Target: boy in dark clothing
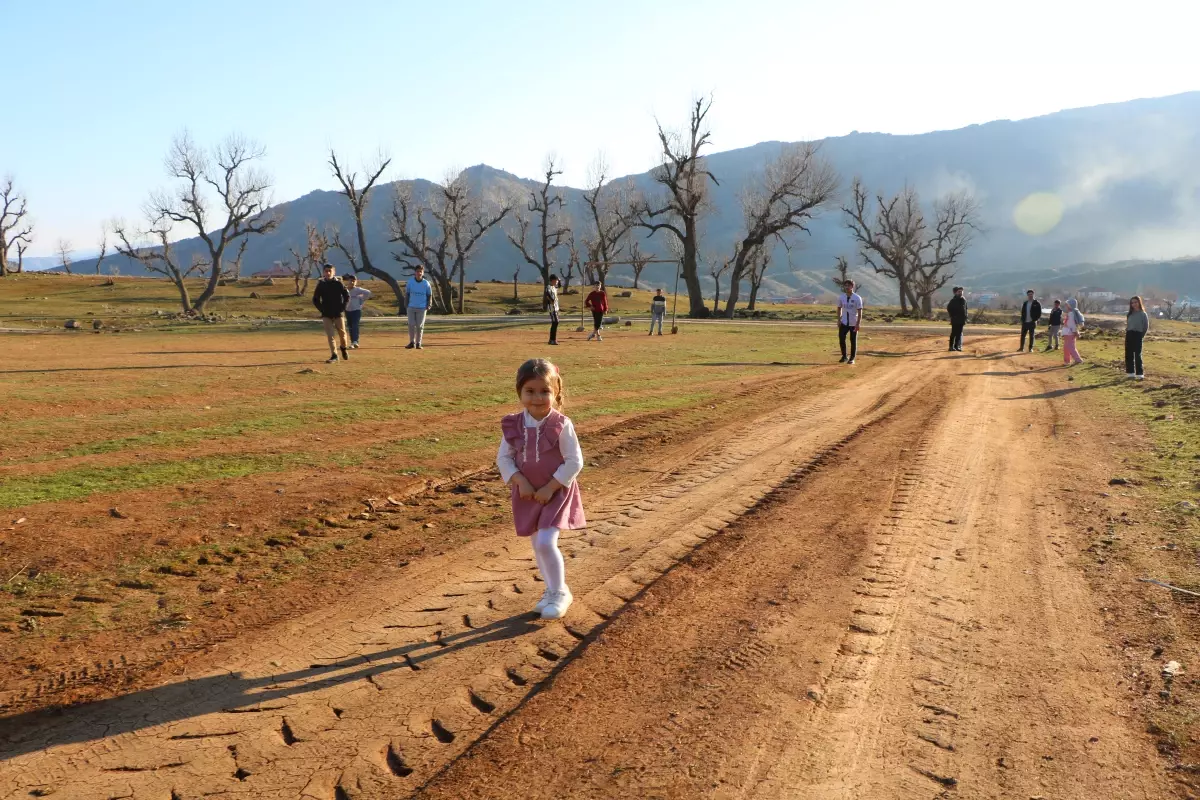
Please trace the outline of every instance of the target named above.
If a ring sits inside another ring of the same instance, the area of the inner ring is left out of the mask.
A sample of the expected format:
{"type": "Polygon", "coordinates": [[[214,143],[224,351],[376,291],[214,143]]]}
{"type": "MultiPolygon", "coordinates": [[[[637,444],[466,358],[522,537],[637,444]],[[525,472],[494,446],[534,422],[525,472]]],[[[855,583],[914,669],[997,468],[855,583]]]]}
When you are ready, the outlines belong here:
{"type": "Polygon", "coordinates": [[[656,290],[656,295],[652,298],[651,311],[650,335],[653,335],[656,324],[657,326],[659,335],[662,336],[662,325],[666,309],[666,299],[661,288],[656,290]]]}
{"type": "Polygon", "coordinates": [[[326,263],[323,267],[323,277],[317,282],[312,299],[313,304],[321,315],[331,352],[331,356],[326,363],[338,363],[338,349],[334,343],[340,345],[341,358],[348,361],[348,340],[345,322],[343,315],[350,298],[349,293],[342,281],[336,277],[334,265],[326,263]]]}
{"type": "Polygon", "coordinates": [[[549,278],[544,290],[543,309],[549,312],[550,320],[549,345],[558,345],[556,337],[559,320],[560,307],[558,296],[559,277],[553,273],[549,278]]]}
{"type": "Polygon", "coordinates": [[[1061,301],[1056,300],[1048,318],[1048,332],[1046,352],[1059,349],[1060,343],[1060,332],[1063,321],[1063,311],[1061,307],[1061,301]]]}
{"type": "Polygon", "coordinates": [[[1041,304],[1035,298],[1035,292],[1031,289],[1026,292],[1026,301],[1022,304],[1021,313],[1021,340],[1018,352],[1024,351],[1026,338],[1028,335],[1028,352],[1033,352],[1037,323],[1041,316],[1042,312],[1041,304]]]}
{"type": "Polygon", "coordinates": [[[961,352],[963,330],[967,321],[968,314],[966,301],[963,295],[963,287],[957,285],[953,290],[953,297],[946,306],[951,325],[951,331],[948,350],[961,352]]]}

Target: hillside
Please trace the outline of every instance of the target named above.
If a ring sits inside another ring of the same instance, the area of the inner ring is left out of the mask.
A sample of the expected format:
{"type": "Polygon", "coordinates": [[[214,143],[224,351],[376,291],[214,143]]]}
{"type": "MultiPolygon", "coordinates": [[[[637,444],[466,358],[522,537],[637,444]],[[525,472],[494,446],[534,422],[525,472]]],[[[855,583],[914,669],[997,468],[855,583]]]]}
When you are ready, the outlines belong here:
{"type": "MultiPolygon", "coordinates": [[[[1173,258],[1200,252],[1200,231],[1194,227],[1200,172],[1200,91],[1181,95],[1072,110],[1021,121],[999,121],[956,130],[906,136],[862,132],[822,141],[823,151],[846,180],[857,174],[874,190],[891,192],[910,182],[928,199],[950,190],[969,188],[981,202],[986,234],[977,242],[960,272],[964,281],[987,274],[992,281],[1013,272],[1048,275],[1068,264],[1099,264],[1142,258],[1173,258]],[[1013,212],[1021,200],[1036,191],[1054,194],[1063,206],[1062,222],[1042,236],[1027,235],[1014,225],[1013,212]]],[[[741,224],[737,196],[748,180],[783,144],[767,141],[747,148],[711,154],[708,166],[722,183],[712,191],[712,212],[705,222],[705,253],[727,253],[741,224]]],[[[776,254],[771,285],[776,292],[807,291],[826,280],[835,256],[853,253],[837,212],[820,218],[789,259],[781,247],[776,254]]],[[[264,269],[303,241],[304,222],[350,227],[344,200],[334,192],[318,190],[276,207],[285,220],[275,234],[252,242],[245,257],[248,272],[264,269]]],[[[486,236],[471,264],[470,277],[510,279],[518,260],[500,230],[486,236]]],[[[368,232],[376,263],[389,266],[386,221],[396,183],[379,187],[369,210],[368,232]]],[[[472,181],[491,192],[519,190],[536,184],[485,164],[468,169],[472,181]]],[[[563,188],[570,214],[580,223],[585,210],[580,189],[563,188]]],[[[1114,266],[1126,283],[1139,281],[1139,263],[1114,266]]],[[[662,266],[646,271],[651,283],[666,283],[674,271],[662,266]]],[[[1187,269],[1163,271],[1159,283],[1188,277],[1187,269]]],[[[648,173],[630,177],[640,188],[653,190],[648,173]]],[[[868,294],[889,291],[885,283],[870,280],[868,294]]],[[[196,244],[194,239],[178,245],[185,257],[196,244]]],[[[415,181],[418,194],[429,187],[426,181],[415,181]]],[[[80,260],[75,269],[88,272],[90,263],[80,260]]],[[[136,273],[130,264],[120,263],[123,272],[136,273]]]]}

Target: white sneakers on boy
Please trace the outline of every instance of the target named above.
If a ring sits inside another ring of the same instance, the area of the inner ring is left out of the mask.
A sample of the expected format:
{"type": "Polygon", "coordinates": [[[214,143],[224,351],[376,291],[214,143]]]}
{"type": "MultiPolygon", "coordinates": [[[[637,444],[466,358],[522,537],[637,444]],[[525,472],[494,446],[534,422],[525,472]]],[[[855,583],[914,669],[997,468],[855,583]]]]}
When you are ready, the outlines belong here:
{"type": "Polygon", "coordinates": [[[541,611],[541,619],[548,620],[559,619],[563,617],[566,613],[573,601],[573,596],[569,589],[564,588],[563,590],[550,593],[549,601],[541,611]]]}
{"type": "Polygon", "coordinates": [[[1134,373],[1130,372],[1126,374],[1126,378],[1129,379],[1133,379],[1136,377],[1134,373]]]}
{"type": "Polygon", "coordinates": [[[534,612],[540,615],[550,601],[552,592],[546,587],[539,601],[535,605],[533,609],[534,612]]]}

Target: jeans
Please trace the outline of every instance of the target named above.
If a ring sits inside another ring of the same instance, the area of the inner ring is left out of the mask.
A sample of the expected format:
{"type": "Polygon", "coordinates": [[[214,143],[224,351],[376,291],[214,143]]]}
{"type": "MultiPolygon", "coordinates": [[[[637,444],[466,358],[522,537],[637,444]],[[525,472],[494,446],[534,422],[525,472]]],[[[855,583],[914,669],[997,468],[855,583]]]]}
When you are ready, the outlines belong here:
{"type": "Polygon", "coordinates": [[[1142,355],[1145,332],[1128,330],[1125,337],[1125,366],[1127,374],[1144,375],[1142,355]]]}
{"type": "Polygon", "coordinates": [[[592,310],[594,325],[594,332],[598,332],[602,329],[602,325],[605,312],[592,310]]]}
{"type": "Polygon", "coordinates": [[[410,343],[421,347],[427,309],[408,307],[407,312],[408,331],[410,338],[410,343]]]}
{"type": "Polygon", "coordinates": [[[362,309],[357,310],[347,310],[345,314],[348,330],[349,338],[352,343],[357,344],[359,340],[359,328],[362,315],[362,309]]]}
{"type": "Polygon", "coordinates": [[[653,334],[656,326],[657,325],[659,335],[662,335],[662,328],[663,320],[665,315],[661,314],[652,314],[650,326],[650,333],[653,334]]]}
{"type": "Polygon", "coordinates": [[[344,318],[340,314],[337,318],[321,317],[331,352],[335,357],[337,354],[337,347],[344,349],[348,347],[347,335],[344,318]]]}
{"type": "Polygon", "coordinates": [[[1048,328],[1046,350],[1059,349],[1061,342],[1060,335],[1061,325],[1050,324],[1048,328]]]}
{"type": "Polygon", "coordinates": [[[950,350],[958,350],[962,348],[963,331],[965,326],[965,322],[952,322],[949,344],[950,350]]]}
{"type": "Polygon", "coordinates": [[[1036,332],[1036,322],[1022,322],[1021,343],[1019,350],[1024,350],[1025,346],[1026,334],[1028,334],[1028,350],[1032,352],[1034,345],[1034,340],[1036,332]]]}
{"type": "Polygon", "coordinates": [[[559,323],[559,312],[553,310],[549,312],[550,318],[550,323],[549,342],[553,343],[556,342],[556,336],[559,323]]]}
{"type": "Polygon", "coordinates": [[[1078,338],[1076,334],[1063,334],[1063,354],[1064,364],[1081,363],[1082,359],[1077,349],[1076,342],[1078,338]]]}
{"type": "Polygon", "coordinates": [[[848,360],[854,360],[856,356],[858,331],[853,326],[839,323],[839,339],[842,357],[847,359],[847,334],[849,334],[850,342],[850,348],[848,360]]]}

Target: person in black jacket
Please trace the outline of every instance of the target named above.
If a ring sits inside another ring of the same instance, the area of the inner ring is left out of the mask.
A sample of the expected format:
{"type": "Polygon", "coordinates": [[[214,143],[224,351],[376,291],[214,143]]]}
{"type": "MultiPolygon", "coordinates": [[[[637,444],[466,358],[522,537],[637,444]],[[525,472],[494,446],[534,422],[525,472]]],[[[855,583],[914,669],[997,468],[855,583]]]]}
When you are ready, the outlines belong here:
{"type": "Polygon", "coordinates": [[[1060,345],[1060,337],[1059,333],[1061,329],[1063,321],[1063,311],[1061,307],[1061,301],[1055,299],[1053,307],[1049,314],[1048,323],[1047,344],[1045,348],[1046,352],[1059,349],[1060,345]]]}
{"type": "Polygon", "coordinates": [[[963,287],[957,285],[953,290],[953,297],[946,306],[951,325],[951,331],[948,350],[961,352],[963,331],[968,317],[967,304],[963,292],[963,287]]]}
{"type": "Polygon", "coordinates": [[[338,350],[335,346],[335,339],[340,348],[341,358],[348,361],[348,337],[343,313],[349,301],[349,293],[342,281],[335,276],[335,267],[327,262],[323,267],[323,277],[317,282],[312,298],[313,304],[320,313],[331,351],[331,356],[327,363],[338,363],[338,350]]]}
{"type": "Polygon", "coordinates": [[[1028,333],[1028,351],[1032,353],[1034,346],[1034,340],[1036,332],[1037,322],[1040,318],[1042,313],[1042,307],[1036,299],[1034,290],[1030,289],[1026,293],[1026,299],[1021,308],[1021,343],[1017,352],[1025,351],[1025,340],[1028,333]]]}

